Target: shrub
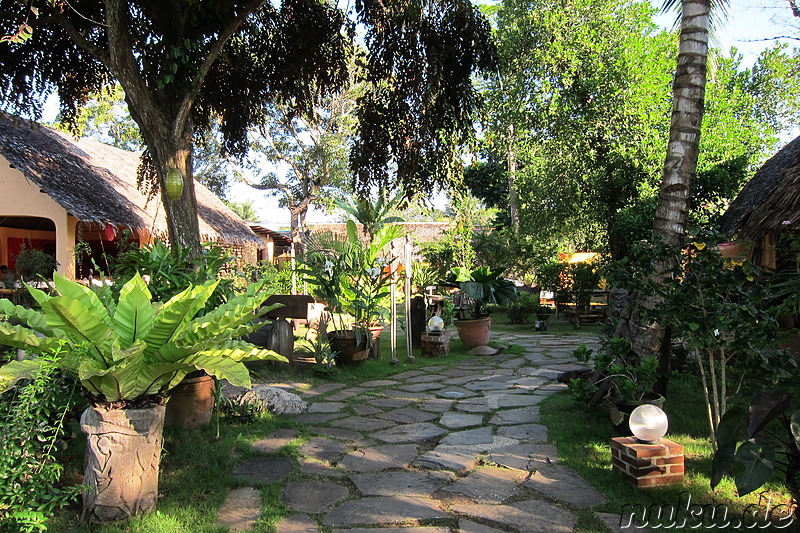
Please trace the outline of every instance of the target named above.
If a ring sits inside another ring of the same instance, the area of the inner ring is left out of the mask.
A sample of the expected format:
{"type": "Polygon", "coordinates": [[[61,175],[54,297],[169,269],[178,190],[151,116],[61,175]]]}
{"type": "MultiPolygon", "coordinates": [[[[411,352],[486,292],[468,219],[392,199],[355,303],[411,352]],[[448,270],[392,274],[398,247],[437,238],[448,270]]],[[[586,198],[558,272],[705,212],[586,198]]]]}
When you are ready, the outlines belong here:
{"type": "Polygon", "coordinates": [[[29,532],[46,530],[46,524],[53,511],[75,500],[84,487],[78,486],[61,486],[60,481],[63,468],[55,459],[56,445],[62,435],[65,416],[72,403],[72,396],[67,385],[55,373],[55,357],[40,356],[48,361],[27,385],[11,390],[1,396],[0,408],[0,442],[3,452],[0,456],[0,530],[6,532],[29,532]]]}
{"type": "Polygon", "coordinates": [[[539,306],[539,298],[537,294],[527,293],[522,293],[517,297],[518,298],[507,305],[507,313],[510,321],[514,324],[521,324],[526,323],[531,315],[536,312],[539,306]]]}

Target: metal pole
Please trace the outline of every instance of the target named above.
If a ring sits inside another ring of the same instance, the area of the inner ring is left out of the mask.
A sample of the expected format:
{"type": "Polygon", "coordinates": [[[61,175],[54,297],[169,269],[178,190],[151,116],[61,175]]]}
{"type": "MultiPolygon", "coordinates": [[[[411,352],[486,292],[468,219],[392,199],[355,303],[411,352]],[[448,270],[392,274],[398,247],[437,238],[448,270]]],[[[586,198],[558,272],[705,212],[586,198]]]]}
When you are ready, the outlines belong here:
{"type": "Polygon", "coordinates": [[[390,338],[391,364],[395,365],[399,363],[397,356],[397,344],[396,340],[397,326],[396,295],[397,261],[394,251],[394,246],[392,246],[392,258],[390,266],[391,270],[390,287],[390,338]]]}
{"type": "Polygon", "coordinates": [[[405,288],[404,286],[405,300],[406,330],[407,352],[407,361],[413,362],[415,358],[412,354],[413,346],[412,340],[411,317],[411,287],[412,265],[412,247],[407,237],[404,247],[405,279],[405,288]]]}

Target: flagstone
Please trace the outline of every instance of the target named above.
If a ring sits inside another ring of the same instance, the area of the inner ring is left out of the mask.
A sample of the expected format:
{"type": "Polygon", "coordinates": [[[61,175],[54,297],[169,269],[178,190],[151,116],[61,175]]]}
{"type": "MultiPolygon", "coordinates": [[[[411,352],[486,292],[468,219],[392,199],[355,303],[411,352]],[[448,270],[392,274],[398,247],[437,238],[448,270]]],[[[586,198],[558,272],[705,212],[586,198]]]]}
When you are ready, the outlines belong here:
{"type": "Polygon", "coordinates": [[[350,479],[364,496],[395,496],[418,497],[428,497],[454,478],[453,472],[437,471],[413,471],[409,472],[383,472],[371,474],[351,474],[350,479]]]}
{"type": "Polygon", "coordinates": [[[348,489],[344,486],[329,482],[311,481],[313,482],[297,482],[289,483],[285,488],[283,492],[283,501],[287,506],[296,511],[313,514],[323,513],[338,502],[348,497],[349,493],[348,489]]]}
{"type": "Polygon", "coordinates": [[[490,424],[497,425],[506,425],[539,422],[540,418],[539,407],[537,406],[503,410],[497,411],[489,421],[490,424]]]}
{"type": "Polygon", "coordinates": [[[382,431],[376,432],[371,435],[374,438],[382,441],[391,443],[420,442],[438,437],[446,433],[446,430],[428,422],[417,423],[398,425],[382,431]]]}
{"type": "Polygon", "coordinates": [[[315,476],[331,477],[338,478],[346,475],[343,471],[338,469],[329,463],[325,462],[320,462],[309,460],[301,457],[299,460],[301,472],[306,475],[315,476]]]}
{"type": "Polygon", "coordinates": [[[372,497],[346,501],[323,518],[322,523],[327,526],[372,525],[389,524],[407,520],[411,517],[417,520],[429,520],[450,518],[448,514],[442,510],[437,500],[430,499],[399,497],[372,497]]]}
{"type": "Polygon", "coordinates": [[[265,438],[254,442],[251,446],[253,450],[263,453],[273,453],[279,451],[280,449],[299,436],[297,431],[290,429],[280,429],[275,431],[265,438]]]}
{"type": "Polygon", "coordinates": [[[316,533],[320,530],[316,522],[306,515],[292,515],[283,517],[277,525],[276,533],[316,533]]]}
{"type": "Polygon", "coordinates": [[[315,414],[304,413],[296,416],[292,419],[298,423],[309,424],[315,424],[326,423],[326,422],[344,417],[347,414],[339,412],[340,413],[313,413],[315,414]]]}
{"type": "Polygon", "coordinates": [[[359,431],[373,431],[383,429],[394,425],[392,422],[384,420],[379,420],[374,418],[360,417],[353,416],[341,420],[337,420],[336,425],[342,427],[359,431]]]}
{"type": "Polygon", "coordinates": [[[468,497],[474,501],[484,503],[500,503],[520,493],[518,485],[529,473],[526,471],[493,467],[485,467],[470,473],[447,486],[442,488],[443,491],[460,494],[468,497]]]}
{"type": "Polygon", "coordinates": [[[341,467],[353,472],[374,472],[398,468],[405,468],[418,456],[418,447],[413,444],[401,444],[397,445],[382,445],[369,447],[356,450],[349,453],[337,464],[341,467]]]}
{"type": "Polygon", "coordinates": [[[488,454],[488,459],[494,463],[507,467],[531,472],[546,465],[552,464],[557,462],[557,451],[554,445],[550,444],[529,444],[527,443],[494,449],[488,454]]]}
{"type": "Polygon", "coordinates": [[[552,498],[561,500],[580,508],[586,508],[606,503],[606,498],[581,478],[570,468],[566,466],[552,466],[538,470],[523,484],[552,498]]]}
{"type": "Polygon", "coordinates": [[[440,446],[419,456],[412,465],[421,468],[452,470],[457,473],[463,473],[472,470],[477,466],[478,458],[480,452],[442,447],[440,446]]]}
{"type": "Polygon", "coordinates": [[[399,381],[384,379],[379,380],[373,380],[365,382],[360,383],[359,386],[365,388],[373,388],[380,387],[395,386],[399,384],[399,381]]]}
{"type": "Polygon", "coordinates": [[[318,402],[316,403],[312,403],[308,409],[308,413],[314,414],[315,413],[332,413],[337,412],[343,409],[347,404],[340,402],[318,402]]]}
{"type": "Polygon", "coordinates": [[[546,426],[539,424],[520,424],[518,425],[514,425],[500,426],[497,430],[497,435],[520,440],[532,442],[546,442],[548,433],[546,426]]]}
{"type": "Polygon", "coordinates": [[[245,487],[236,489],[229,492],[219,510],[216,523],[232,532],[252,531],[261,515],[262,507],[262,503],[261,492],[252,487],[245,487]]]}
{"type": "Polygon", "coordinates": [[[289,458],[285,457],[254,457],[245,461],[233,470],[233,474],[238,478],[251,483],[271,483],[285,478],[294,471],[294,466],[289,458]]]}
{"type": "Polygon", "coordinates": [[[408,407],[390,411],[377,415],[378,418],[389,420],[399,423],[404,424],[425,422],[434,419],[437,415],[414,408],[408,407]]]}
{"type": "Polygon", "coordinates": [[[308,457],[321,461],[332,462],[344,455],[347,451],[347,446],[341,442],[337,440],[321,437],[314,437],[305,442],[299,449],[300,453],[308,457]]]}
{"type": "Polygon", "coordinates": [[[516,503],[503,505],[489,504],[458,504],[451,507],[451,511],[459,514],[491,521],[499,525],[528,533],[571,533],[577,521],[577,517],[572,513],[556,506],[543,501],[533,500],[525,500],[516,503]]]}
{"type": "Polygon", "coordinates": [[[459,429],[481,425],[483,422],[484,417],[479,414],[470,414],[450,411],[443,413],[439,421],[439,424],[452,429],[459,429]]]}
{"type": "Polygon", "coordinates": [[[422,410],[434,412],[440,412],[440,413],[448,411],[452,408],[454,401],[449,399],[435,398],[437,399],[428,400],[420,402],[415,406],[422,410]]]}

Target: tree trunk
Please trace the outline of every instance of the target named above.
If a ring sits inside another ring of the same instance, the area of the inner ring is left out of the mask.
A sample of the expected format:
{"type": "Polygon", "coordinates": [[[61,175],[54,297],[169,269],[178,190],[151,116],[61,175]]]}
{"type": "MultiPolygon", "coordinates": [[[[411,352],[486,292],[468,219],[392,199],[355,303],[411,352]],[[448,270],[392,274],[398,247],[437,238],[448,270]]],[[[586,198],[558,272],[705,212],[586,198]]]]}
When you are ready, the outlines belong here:
{"type": "Polygon", "coordinates": [[[90,488],[83,493],[84,518],[94,522],[119,521],[136,514],[147,513],[155,509],[158,496],[158,480],[162,447],[162,435],[165,412],[165,406],[156,406],[151,408],[110,410],[90,407],[81,415],[81,429],[87,436],[86,465],[83,484],[90,488]]]}
{"type": "Polygon", "coordinates": [[[179,139],[156,136],[146,136],[158,173],[160,185],[162,202],[164,206],[168,229],[170,248],[178,247],[190,250],[190,257],[200,256],[201,248],[197,203],[194,184],[192,159],[193,143],[190,124],[188,124],[182,135],[179,139]],[[170,199],[166,192],[165,181],[167,173],[170,168],[177,168],[183,178],[183,190],[181,196],[174,200],[170,199]]]}
{"type": "Polygon", "coordinates": [[[514,234],[517,234],[519,229],[519,213],[518,202],[515,183],[517,172],[517,160],[515,146],[515,133],[514,124],[509,124],[508,153],[508,178],[509,200],[509,209],[511,225],[514,234]]]}
{"type": "MultiPolygon", "coordinates": [[[[676,73],[673,88],[673,105],[668,147],[653,227],[653,237],[675,245],[682,233],[690,205],[696,175],[704,102],[710,6],[709,0],[682,0],[681,28],[676,73]]],[[[664,328],[658,324],[647,324],[636,309],[654,309],[661,303],[653,294],[641,293],[636,298],[635,309],[627,326],[633,348],[642,358],[651,355],[660,356],[662,369],[668,367],[668,362],[663,360],[670,353],[661,347],[671,339],[665,339],[664,328]]],[[[668,265],[655,265],[657,278],[670,270],[668,265]]]]}
{"type": "Polygon", "coordinates": [[[303,250],[302,246],[303,244],[304,233],[306,226],[306,219],[308,211],[308,202],[302,202],[302,204],[294,206],[290,206],[291,224],[291,239],[297,246],[297,252],[302,254],[303,250]]]}

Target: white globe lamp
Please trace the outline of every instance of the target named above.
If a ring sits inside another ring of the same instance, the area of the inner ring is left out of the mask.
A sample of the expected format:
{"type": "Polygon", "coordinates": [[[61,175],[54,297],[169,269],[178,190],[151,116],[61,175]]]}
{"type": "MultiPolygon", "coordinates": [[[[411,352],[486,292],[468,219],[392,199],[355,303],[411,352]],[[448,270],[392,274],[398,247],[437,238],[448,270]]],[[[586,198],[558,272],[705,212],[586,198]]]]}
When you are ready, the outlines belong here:
{"type": "Polygon", "coordinates": [[[440,316],[434,315],[428,320],[427,324],[427,328],[429,332],[438,333],[444,330],[444,320],[440,316]]]}
{"type": "Polygon", "coordinates": [[[630,428],[634,435],[641,441],[645,443],[657,443],[666,434],[668,427],[668,420],[667,416],[663,410],[656,406],[651,404],[644,404],[635,408],[630,416],[629,423],[630,428]]]}

